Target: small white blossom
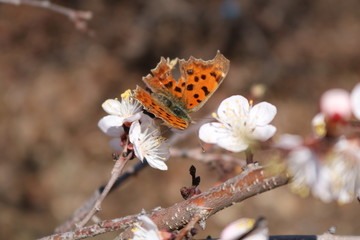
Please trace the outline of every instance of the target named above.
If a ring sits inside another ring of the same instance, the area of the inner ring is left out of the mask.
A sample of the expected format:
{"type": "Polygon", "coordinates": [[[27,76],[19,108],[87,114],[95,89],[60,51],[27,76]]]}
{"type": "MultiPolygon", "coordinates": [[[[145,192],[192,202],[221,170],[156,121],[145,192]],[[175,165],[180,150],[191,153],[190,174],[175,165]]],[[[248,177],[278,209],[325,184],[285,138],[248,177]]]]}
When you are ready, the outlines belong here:
{"type": "Polygon", "coordinates": [[[148,217],[143,215],[143,216],[138,217],[139,220],[142,221],[142,226],[139,224],[133,229],[132,230],[134,234],[133,240],[160,240],[162,239],[159,233],[159,231],[156,224],[148,217]]]}
{"type": "Polygon", "coordinates": [[[103,109],[109,114],[101,119],[98,123],[98,127],[106,134],[116,138],[110,140],[109,144],[114,150],[118,151],[122,150],[120,137],[125,133],[123,126],[125,122],[132,122],[145,117],[142,113],[142,108],[138,101],[132,98],[131,90],[127,90],[121,95],[122,99],[121,100],[113,99],[109,99],[105,101],[102,105],[103,109]]]}
{"type": "Polygon", "coordinates": [[[246,218],[242,218],[240,219],[235,221],[228,225],[222,232],[220,236],[220,240],[235,240],[239,239],[250,240],[267,240],[268,238],[268,229],[266,226],[266,221],[262,218],[259,223],[259,221],[255,221],[255,219],[246,218]],[[246,236],[244,235],[247,234],[246,236]]]}
{"type": "Polygon", "coordinates": [[[124,132],[122,127],[125,122],[132,122],[141,119],[142,108],[138,101],[132,98],[130,90],[128,90],[123,93],[121,101],[116,99],[109,99],[105,101],[102,105],[103,109],[110,115],[104,117],[99,121],[98,125],[101,130],[105,133],[110,136],[117,137],[124,132]]]}
{"type": "Polygon", "coordinates": [[[226,99],[221,103],[215,116],[219,122],[207,123],[200,127],[199,134],[200,139],[208,143],[217,144],[221,147],[230,151],[237,152],[244,151],[255,141],[265,141],[272,137],[276,133],[276,128],[269,124],[275,116],[277,111],[275,106],[266,102],[262,102],[253,106],[249,103],[247,99],[240,95],[236,95],[226,99]]]}
{"type": "Polygon", "coordinates": [[[168,170],[167,166],[164,162],[170,157],[169,148],[164,142],[164,138],[160,136],[160,131],[156,128],[150,124],[141,124],[137,121],[132,123],[130,128],[129,135],[130,142],[134,145],[134,151],[136,156],[142,161],[146,160],[151,167],[156,168],[162,170],[168,170]]]}

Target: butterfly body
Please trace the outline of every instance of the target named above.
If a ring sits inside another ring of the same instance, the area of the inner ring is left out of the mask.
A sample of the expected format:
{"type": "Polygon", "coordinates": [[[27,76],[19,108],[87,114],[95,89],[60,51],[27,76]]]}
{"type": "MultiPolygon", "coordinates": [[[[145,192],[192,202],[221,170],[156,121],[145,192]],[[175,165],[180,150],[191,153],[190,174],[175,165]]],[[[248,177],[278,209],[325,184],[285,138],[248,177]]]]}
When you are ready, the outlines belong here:
{"type": "Polygon", "coordinates": [[[219,51],[213,60],[207,61],[190,57],[189,61],[179,60],[180,74],[180,78],[176,80],[172,77],[171,71],[177,63],[178,59],[171,61],[162,57],[156,68],[151,71],[151,73],[144,77],[143,80],[151,92],[149,92],[140,87],[137,87],[134,95],[137,100],[141,102],[145,109],[163,120],[169,126],[181,129],[186,129],[192,121],[188,113],[199,110],[218,87],[228,72],[229,66],[229,61],[219,51]]]}

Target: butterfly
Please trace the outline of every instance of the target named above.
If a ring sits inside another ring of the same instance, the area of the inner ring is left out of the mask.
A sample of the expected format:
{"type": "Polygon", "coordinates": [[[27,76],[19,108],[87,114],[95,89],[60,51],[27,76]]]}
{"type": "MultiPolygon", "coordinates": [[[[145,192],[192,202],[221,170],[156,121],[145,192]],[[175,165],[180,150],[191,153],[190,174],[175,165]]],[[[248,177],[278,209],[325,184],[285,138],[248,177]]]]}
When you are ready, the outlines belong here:
{"type": "Polygon", "coordinates": [[[144,77],[143,80],[146,84],[150,92],[138,86],[134,92],[134,97],[143,105],[144,109],[162,119],[168,126],[183,130],[187,128],[191,122],[189,113],[199,110],[205,103],[219,86],[222,82],[228,72],[230,61],[227,59],[218,51],[214,59],[207,61],[190,57],[187,61],[183,59],[178,60],[177,58],[171,61],[162,57],[156,68],[151,70],[151,73],[144,77]],[[180,75],[179,79],[175,80],[172,76],[172,70],[175,66],[179,61],[180,75]]]}

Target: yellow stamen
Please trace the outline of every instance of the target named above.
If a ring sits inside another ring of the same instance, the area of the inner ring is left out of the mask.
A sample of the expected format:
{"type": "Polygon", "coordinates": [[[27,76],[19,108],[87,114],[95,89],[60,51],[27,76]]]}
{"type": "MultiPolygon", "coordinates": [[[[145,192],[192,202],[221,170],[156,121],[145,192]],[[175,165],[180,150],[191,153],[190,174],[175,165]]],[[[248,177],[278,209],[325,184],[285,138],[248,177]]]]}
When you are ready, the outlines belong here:
{"type": "Polygon", "coordinates": [[[132,96],[131,90],[129,89],[127,90],[121,94],[121,98],[127,100],[132,96]]]}
{"type": "Polygon", "coordinates": [[[251,107],[252,107],[254,102],[251,98],[249,101],[250,108],[251,107]]]}

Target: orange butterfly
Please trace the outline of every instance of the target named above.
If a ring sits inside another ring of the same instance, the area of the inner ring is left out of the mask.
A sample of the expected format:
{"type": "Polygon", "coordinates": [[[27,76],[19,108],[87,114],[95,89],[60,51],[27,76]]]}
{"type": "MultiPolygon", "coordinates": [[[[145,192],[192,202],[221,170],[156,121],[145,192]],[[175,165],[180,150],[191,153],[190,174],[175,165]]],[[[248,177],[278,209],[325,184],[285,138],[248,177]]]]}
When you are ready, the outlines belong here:
{"type": "Polygon", "coordinates": [[[183,59],[179,60],[180,73],[181,75],[178,80],[173,79],[171,72],[179,59],[176,59],[171,61],[162,57],[159,63],[155,69],[151,70],[151,74],[148,74],[143,80],[151,91],[151,94],[137,85],[134,96],[142,104],[145,109],[163,120],[169,126],[180,129],[186,129],[192,121],[188,113],[196,111],[201,108],[222,82],[228,71],[230,62],[218,51],[214,59],[206,61],[192,57],[187,61],[183,59]]]}

